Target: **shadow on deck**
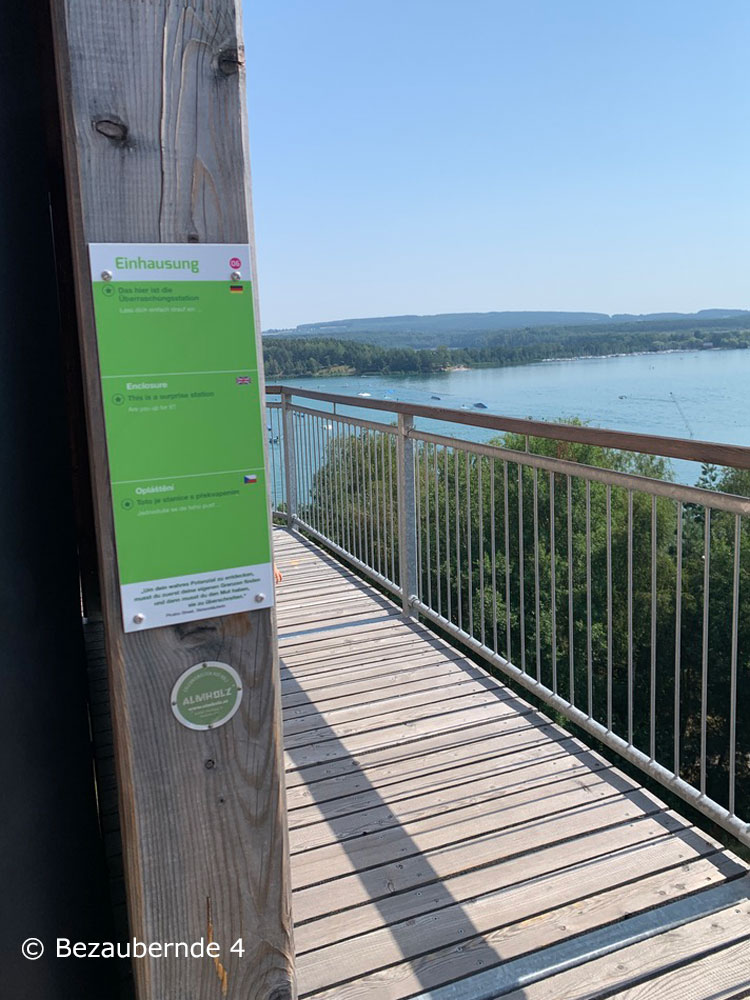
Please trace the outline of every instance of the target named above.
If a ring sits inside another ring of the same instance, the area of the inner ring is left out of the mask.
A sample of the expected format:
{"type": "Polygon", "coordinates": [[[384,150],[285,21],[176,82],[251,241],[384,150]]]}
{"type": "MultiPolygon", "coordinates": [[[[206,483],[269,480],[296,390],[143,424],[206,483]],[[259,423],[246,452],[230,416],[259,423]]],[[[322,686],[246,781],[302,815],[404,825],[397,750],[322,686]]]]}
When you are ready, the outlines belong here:
{"type": "Polygon", "coordinates": [[[703,1000],[744,996],[750,985],[750,889],[745,864],[417,622],[404,621],[393,604],[316,547],[287,532],[276,531],[276,558],[284,574],[278,605],[297,963],[301,997],[385,1000],[429,996],[432,1000],[630,998],[634,1000],[703,1000]]]}

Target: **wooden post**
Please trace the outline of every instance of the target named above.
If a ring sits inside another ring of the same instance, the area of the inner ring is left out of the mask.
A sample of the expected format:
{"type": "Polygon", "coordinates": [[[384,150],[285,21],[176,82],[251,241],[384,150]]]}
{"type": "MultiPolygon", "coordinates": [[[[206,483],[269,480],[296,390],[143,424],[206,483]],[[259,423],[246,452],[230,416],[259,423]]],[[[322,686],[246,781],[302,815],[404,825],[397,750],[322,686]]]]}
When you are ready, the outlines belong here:
{"type": "Polygon", "coordinates": [[[417,533],[415,479],[415,462],[414,443],[409,434],[413,427],[413,420],[411,416],[399,413],[398,418],[397,453],[397,485],[400,585],[403,615],[414,618],[417,616],[411,603],[411,597],[417,594],[419,566],[417,556],[417,533]]]}
{"type": "Polygon", "coordinates": [[[109,666],[131,936],[147,943],[215,941],[221,945],[221,959],[143,958],[134,962],[138,1000],[249,998],[287,1000],[294,997],[293,950],[275,625],[272,609],[123,634],[87,247],[92,242],[252,243],[243,51],[239,0],[51,0],[82,358],[104,618],[109,666]],[[229,724],[204,733],[179,726],[170,711],[170,692],[179,674],[200,660],[221,660],[239,671],[244,690],[240,709],[229,724]],[[242,938],[244,954],[229,951],[242,938]]]}

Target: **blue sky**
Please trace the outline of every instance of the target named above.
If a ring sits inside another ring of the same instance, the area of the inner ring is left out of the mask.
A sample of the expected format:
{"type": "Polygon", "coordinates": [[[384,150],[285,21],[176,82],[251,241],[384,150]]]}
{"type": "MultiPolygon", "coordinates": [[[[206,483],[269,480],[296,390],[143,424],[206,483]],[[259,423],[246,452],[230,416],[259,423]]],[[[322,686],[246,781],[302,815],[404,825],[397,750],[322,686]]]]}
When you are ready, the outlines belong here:
{"type": "Polygon", "coordinates": [[[635,312],[750,306],[750,77],[747,70],[750,6],[747,0],[565,0],[253,0],[244,4],[253,189],[263,328],[357,316],[518,309],[548,309],[635,312]]]}

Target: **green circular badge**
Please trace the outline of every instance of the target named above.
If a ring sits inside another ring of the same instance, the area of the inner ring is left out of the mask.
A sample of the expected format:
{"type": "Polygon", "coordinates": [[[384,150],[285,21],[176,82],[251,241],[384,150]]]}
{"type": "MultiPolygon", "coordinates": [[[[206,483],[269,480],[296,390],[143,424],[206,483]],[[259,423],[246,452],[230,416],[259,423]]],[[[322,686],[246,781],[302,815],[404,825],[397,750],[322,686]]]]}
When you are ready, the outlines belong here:
{"type": "Polygon", "coordinates": [[[223,725],[231,719],[239,707],[242,696],[242,685],[240,676],[234,668],[227,664],[215,661],[206,661],[193,665],[179,677],[172,690],[171,703],[173,713],[181,724],[193,730],[208,730],[223,725]]]}

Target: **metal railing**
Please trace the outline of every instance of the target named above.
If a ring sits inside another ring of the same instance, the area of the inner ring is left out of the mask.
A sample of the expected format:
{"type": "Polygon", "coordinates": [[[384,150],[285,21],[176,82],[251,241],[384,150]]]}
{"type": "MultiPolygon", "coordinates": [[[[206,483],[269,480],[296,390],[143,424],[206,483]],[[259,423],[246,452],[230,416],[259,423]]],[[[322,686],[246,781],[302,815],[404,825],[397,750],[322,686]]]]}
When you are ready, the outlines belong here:
{"type": "Polygon", "coordinates": [[[269,385],[268,417],[272,503],[289,526],[301,528],[398,598],[405,614],[420,617],[450,634],[578,726],[638,766],[750,847],[750,610],[740,602],[750,583],[750,501],[746,496],[750,468],[750,448],[531,421],[269,385]],[[416,428],[415,417],[494,429],[505,436],[486,445],[416,428]],[[707,488],[681,485],[669,479],[669,457],[726,466],[723,478],[711,469],[707,488]],[[383,411],[391,423],[342,413],[341,407],[383,411]]]}

